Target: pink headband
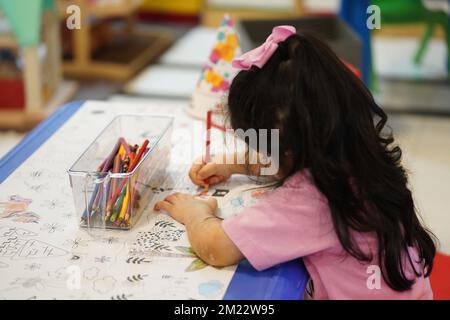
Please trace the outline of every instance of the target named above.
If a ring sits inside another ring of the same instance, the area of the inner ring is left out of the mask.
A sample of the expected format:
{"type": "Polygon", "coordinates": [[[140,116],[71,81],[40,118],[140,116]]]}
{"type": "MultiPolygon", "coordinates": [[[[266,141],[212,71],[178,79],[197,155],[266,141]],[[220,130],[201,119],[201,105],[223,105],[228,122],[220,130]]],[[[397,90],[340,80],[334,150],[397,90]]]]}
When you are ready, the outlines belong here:
{"type": "Polygon", "coordinates": [[[278,26],[274,27],[271,34],[262,45],[254,49],[243,54],[237,58],[232,61],[232,66],[239,69],[246,70],[250,69],[253,65],[262,68],[272,55],[278,47],[278,43],[282,42],[291,35],[296,33],[295,27],[291,26],[278,26]]]}

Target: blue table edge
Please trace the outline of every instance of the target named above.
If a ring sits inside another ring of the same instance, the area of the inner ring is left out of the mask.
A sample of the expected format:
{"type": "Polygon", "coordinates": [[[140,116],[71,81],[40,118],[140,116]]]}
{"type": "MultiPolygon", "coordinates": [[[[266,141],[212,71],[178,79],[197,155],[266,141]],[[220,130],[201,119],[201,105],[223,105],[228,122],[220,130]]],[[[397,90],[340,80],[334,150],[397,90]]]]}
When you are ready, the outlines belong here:
{"type": "MultiPolygon", "coordinates": [[[[225,293],[224,300],[246,300],[250,299],[261,300],[302,300],[308,278],[308,274],[304,265],[301,259],[296,259],[262,271],[258,271],[252,267],[246,259],[240,262],[225,293]]],[[[12,173],[48,139],[72,116],[79,110],[85,101],[75,101],[62,106],[25,136],[20,142],[3,157],[0,160],[0,184],[12,173]]]]}

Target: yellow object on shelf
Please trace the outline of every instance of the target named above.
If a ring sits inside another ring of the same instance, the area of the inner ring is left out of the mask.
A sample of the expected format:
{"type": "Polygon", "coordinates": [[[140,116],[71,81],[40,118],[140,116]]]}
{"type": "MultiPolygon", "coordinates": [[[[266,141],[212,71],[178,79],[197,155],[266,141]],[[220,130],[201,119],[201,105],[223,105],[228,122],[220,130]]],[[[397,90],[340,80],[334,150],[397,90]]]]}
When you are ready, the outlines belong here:
{"type": "Polygon", "coordinates": [[[185,14],[190,15],[197,14],[202,10],[203,0],[144,0],[141,9],[144,11],[149,11],[162,13],[185,14]]]}
{"type": "Polygon", "coordinates": [[[211,1],[206,1],[206,5],[202,13],[201,24],[207,27],[213,27],[219,24],[224,14],[228,14],[235,23],[243,19],[279,19],[296,17],[300,15],[302,11],[302,2],[299,0],[286,0],[277,2],[251,0],[253,1],[243,1],[235,0],[231,1],[219,0],[211,1]]]}

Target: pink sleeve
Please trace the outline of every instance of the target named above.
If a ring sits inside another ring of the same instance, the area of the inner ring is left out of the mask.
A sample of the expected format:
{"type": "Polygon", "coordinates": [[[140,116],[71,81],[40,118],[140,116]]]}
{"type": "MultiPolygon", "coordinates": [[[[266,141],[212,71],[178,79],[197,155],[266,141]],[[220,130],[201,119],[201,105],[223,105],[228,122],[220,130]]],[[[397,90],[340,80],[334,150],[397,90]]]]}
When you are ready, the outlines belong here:
{"type": "Polygon", "coordinates": [[[262,270],[278,264],[284,262],[316,253],[332,246],[336,243],[336,238],[331,221],[328,205],[322,200],[309,188],[292,188],[280,187],[271,193],[258,203],[245,209],[237,215],[223,221],[222,225],[226,233],[242,253],[257,270],[262,270]]]}

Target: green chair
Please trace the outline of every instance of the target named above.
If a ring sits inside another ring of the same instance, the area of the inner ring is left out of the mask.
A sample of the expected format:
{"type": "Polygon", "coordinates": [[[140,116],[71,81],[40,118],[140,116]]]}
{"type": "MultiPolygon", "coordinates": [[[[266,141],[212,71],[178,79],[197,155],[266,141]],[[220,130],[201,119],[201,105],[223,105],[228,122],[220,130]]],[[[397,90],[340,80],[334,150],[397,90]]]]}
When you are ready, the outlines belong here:
{"type": "Polygon", "coordinates": [[[382,24],[392,24],[415,23],[421,22],[426,24],[426,29],[423,35],[418,48],[414,56],[414,61],[416,64],[420,64],[430,40],[436,27],[439,26],[443,29],[448,53],[447,60],[447,68],[450,73],[450,40],[449,17],[444,11],[430,11],[424,6],[421,0],[371,0],[371,3],[380,7],[381,13],[382,24]]]}

